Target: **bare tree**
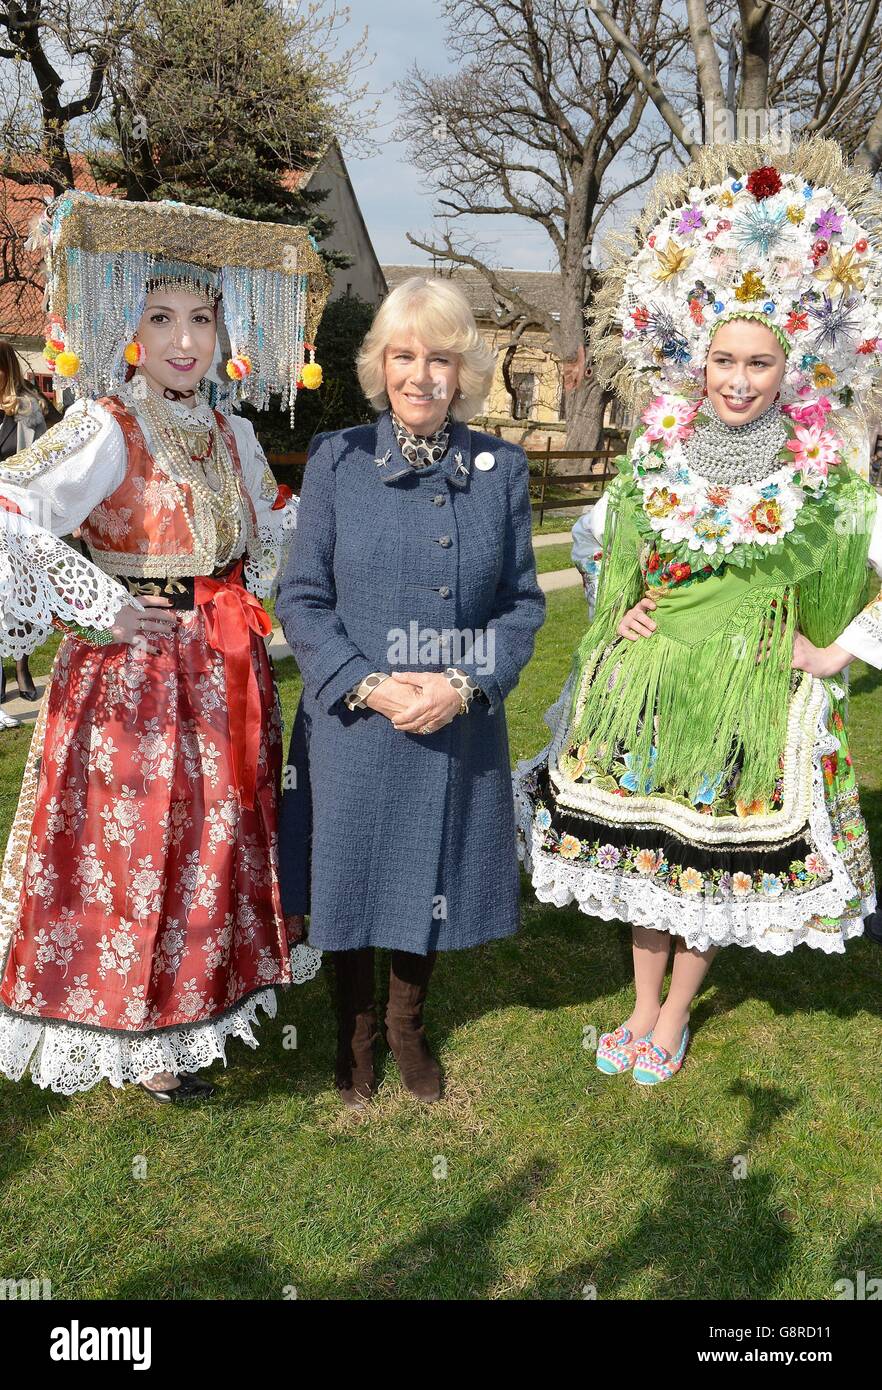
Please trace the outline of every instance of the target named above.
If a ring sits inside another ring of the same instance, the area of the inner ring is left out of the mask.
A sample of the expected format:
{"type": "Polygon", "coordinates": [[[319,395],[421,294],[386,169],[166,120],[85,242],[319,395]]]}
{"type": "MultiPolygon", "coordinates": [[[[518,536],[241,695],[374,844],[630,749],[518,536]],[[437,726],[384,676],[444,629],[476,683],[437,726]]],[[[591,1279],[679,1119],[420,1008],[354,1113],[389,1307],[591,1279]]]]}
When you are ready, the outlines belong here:
{"type": "MultiPolygon", "coordinates": [[[[485,277],[502,311],[498,322],[512,333],[503,350],[503,376],[526,329],[543,329],[563,363],[568,446],[594,448],[602,419],[604,397],[585,363],[585,311],[596,276],[591,253],[599,223],[619,199],[635,193],[654,173],[674,142],[662,124],[647,128],[643,119],[648,100],[639,80],[612,44],[597,42],[601,33],[579,0],[448,0],[444,7],[450,26],[450,47],[458,62],[454,73],[435,78],[414,67],[399,87],[404,113],[398,133],[435,192],[444,226],[438,237],[408,235],[412,244],[452,265],[475,267],[485,277]],[[478,241],[453,234],[459,218],[494,217],[510,213],[544,229],[562,286],[559,319],[546,303],[534,302],[525,288],[515,290],[478,241]]],[[[668,16],[661,0],[616,0],[614,11],[657,71],[669,71],[688,46],[688,28],[668,16]]]]}
{"type": "MultiPolygon", "coordinates": [[[[726,126],[732,135],[762,133],[757,118],[769,113],[785,113],[794,134],[822,133],[837,140],[858,165],[875,173],[882,163],[882,19],[879,0],[813,0],[797,5],[781,0],[738,0],[737,7],[723,0],[686,0],[690,31],[703,111],[730,117],[717,131],[705,121],[704,139],[726,138],[726,126]],[[726,53],[729,75],[724,97],[719,50],[726,53]]],[[[676,111],[676,104],[664,81],[640,69],[631,36],[610,7],[597,0],[587,0],[588,6],[616,48],[628,62],[680,146],[692,155],[696,141],[676,111]]]]}

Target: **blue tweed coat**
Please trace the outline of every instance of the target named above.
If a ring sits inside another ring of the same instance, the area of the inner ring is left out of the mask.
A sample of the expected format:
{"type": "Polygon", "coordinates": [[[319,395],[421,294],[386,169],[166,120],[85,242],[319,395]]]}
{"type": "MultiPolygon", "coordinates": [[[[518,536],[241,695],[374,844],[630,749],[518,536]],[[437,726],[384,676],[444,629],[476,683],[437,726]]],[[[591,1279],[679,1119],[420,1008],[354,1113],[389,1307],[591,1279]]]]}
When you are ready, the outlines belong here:
{"type": "Polygon", "coordinates": [[[296,533],[275,610],[302,673],[304,690],[290,749],[298,786],[283,792],[279,845],[283,908],[288,913],[311,910],[310,943],[332,951],[377,945],[414,952],[463,948],[516,932],[519,920],[519,879],[504,702],[530,657],[546,610],[533,559],[527,461],[521,448],[454,422],[445,459],[416,471],[402,456],[388,410],[375,423],[316,437],[306,469],[296,533]],[[447,664],[468,670],[488,697],[430,736],[402,733],[377,711],[348,711],[341,698],[372,670],[443,670],[447,664]],[[431,652],[429,637],[457,631],[485,632],[487,650],[431,652]],[[311,883],[306,881],[311,827],[311,883]]]}

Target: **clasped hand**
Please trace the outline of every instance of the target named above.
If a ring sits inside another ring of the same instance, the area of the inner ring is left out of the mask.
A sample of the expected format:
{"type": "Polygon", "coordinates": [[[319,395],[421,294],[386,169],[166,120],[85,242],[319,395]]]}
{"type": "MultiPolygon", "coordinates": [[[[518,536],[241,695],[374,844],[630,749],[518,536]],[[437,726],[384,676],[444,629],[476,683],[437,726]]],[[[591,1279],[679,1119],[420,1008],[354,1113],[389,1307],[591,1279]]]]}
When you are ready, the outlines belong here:
{"type": "Polygon", "coordinates": [[[365,702],[368,707],[386,716],[397,730],[413,733],[434,733],[453,720],[460,708],[460,697],[443,674],[427,672],[396,672],[372,691],[365,702]]]}

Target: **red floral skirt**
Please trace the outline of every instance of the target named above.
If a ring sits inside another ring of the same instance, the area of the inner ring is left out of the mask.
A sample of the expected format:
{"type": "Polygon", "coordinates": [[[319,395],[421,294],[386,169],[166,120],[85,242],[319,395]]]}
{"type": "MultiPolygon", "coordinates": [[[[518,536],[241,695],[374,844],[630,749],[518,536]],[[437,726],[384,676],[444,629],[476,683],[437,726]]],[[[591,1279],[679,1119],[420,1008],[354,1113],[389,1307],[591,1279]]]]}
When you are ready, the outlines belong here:
{"type": "MultiPolygon", "coordinates": [[[[205,612],[199,607],[179,613],[175,636],[159,639],[159,656],[120,643],[96,649],[71,636],[62,640],[44,703],[42,758],[31,770],[32,810],[21,804],[14,828],[24,851],[17,871],[18,904],[0,987],[0,1005],[20,1016],[130,1032],[192,1026],[218,1017],[254,992],[291,981],[277,873],[277,815],[282,749],[281,720],[264,639],[250,631],[250,656],[261,700],[254,809],[240,805],[232,763],[224,656],[207,642],[205,612]],[[26,840],[22,836],[24,815],[31,818],[26,840]]],[[[4,894],[10,884],[8,855],[4,894]]]]}

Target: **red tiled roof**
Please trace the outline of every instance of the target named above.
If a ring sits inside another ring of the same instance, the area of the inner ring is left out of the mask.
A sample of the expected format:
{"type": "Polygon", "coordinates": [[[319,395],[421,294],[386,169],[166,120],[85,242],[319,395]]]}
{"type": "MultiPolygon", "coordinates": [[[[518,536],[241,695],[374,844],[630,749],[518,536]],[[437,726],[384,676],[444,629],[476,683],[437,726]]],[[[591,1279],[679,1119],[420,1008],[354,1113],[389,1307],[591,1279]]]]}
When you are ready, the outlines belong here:
{"type": "MultiPolygon", "coordinates": [[[[45,326],[45,316],[43,308],[43,280],[40,254],[24,248],[32,224],[52,192],[50,185],[35,181],[26,185],[0,176],[0,253],[2,257],[0,279],[9,276],[15,269],[34,278],[39,283],[35,284],[7,280],[0,284],[0,334],[32,336],[42,338],[45,326]]],[[[73,155],[71,159],[76,188],[111,196],[118,190],[110,186],[97,183],[84,156],[73,155]]]]}

